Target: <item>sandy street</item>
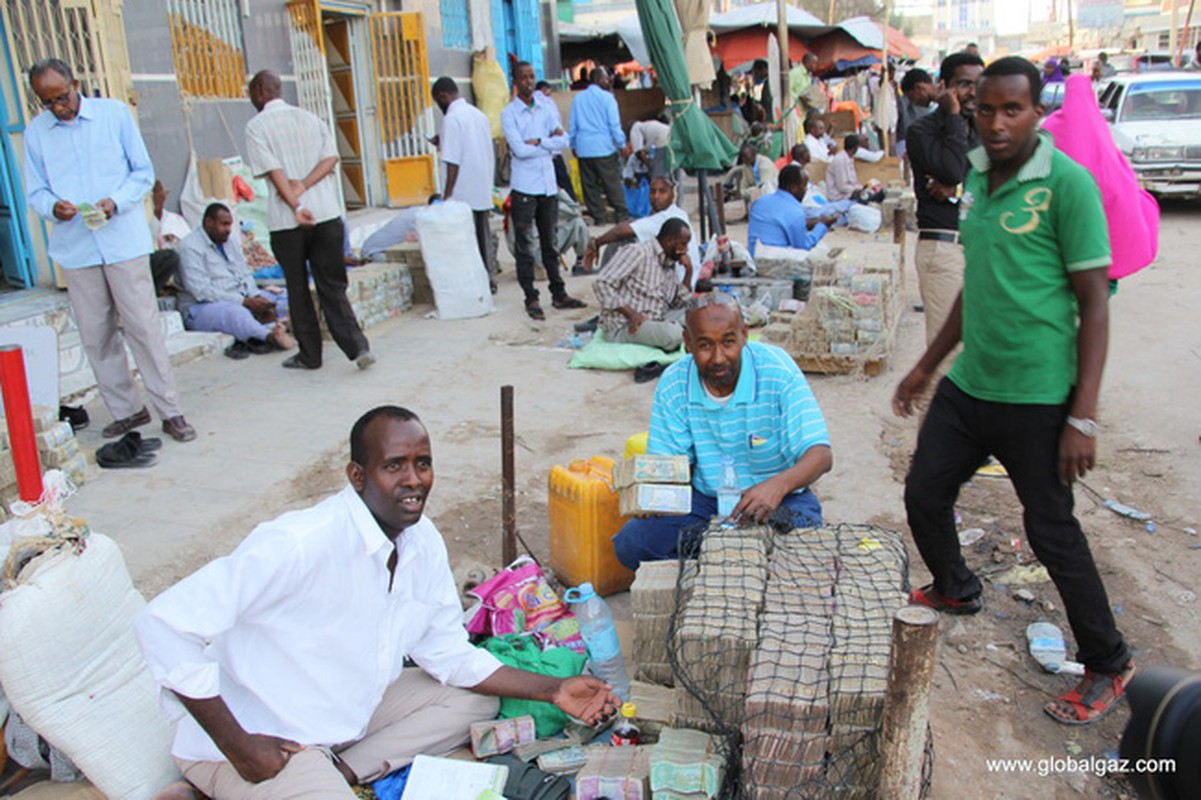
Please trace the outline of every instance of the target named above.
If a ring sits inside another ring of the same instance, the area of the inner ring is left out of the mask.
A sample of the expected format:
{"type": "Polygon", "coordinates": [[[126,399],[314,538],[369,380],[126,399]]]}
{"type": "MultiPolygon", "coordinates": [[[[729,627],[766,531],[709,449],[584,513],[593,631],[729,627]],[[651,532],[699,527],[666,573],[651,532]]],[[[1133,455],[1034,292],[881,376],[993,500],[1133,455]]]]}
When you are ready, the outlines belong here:
{"type": "MultiPolygon", "coordinates": [[[[585,311],[553,312],[543,285],[548,321],[534,324],[524,315],[511,259],[503,249],[497,315],[447,323],[414,312],[368,331],[380,363],[360,374],[329,345],[323,370],[302,374],[278,368],[279,357],[259,356],[239,363],[216,357],[177,368],[181,397],[201,440],[184,446],[168,442],[156,468],[109,472],[82,488],[70,509],[121,543],[138,587],[150,596],[238,542],[256,522],[317,500],[342,486],[347,433],[355,417],[379,402],[404,404],[419,412],[431,432],[438,478],[429,507],[455,558],[498,567],[500,519],[499,386],[515,385],[520,532],[539,557],[547,551],[547,474],[552,465],[598,454],[620,456],[626,436],[645,429],[654,385],[635,385],[628,374],[566,370],[571,351],[556,347],[572,324],[590,316],[595,305],[588,278],[568,279],[569,291],[590,303],[585,311]]],[[[1092,491],[1154,514],[1154,533],[1105,509],[1090,491],[1077,489],[1078,507],[1125,634],[1137,649],[1139,665],[1197,666],[1201,661],[1197,593],[1201,588],[1201,539],[1182,530],[1201,528],[1197,490],[1201,483],[1201,331],[1196,304],[1201,294],[1201,204],[1170,203],[1164,208],[1160,255],[1156,265],[1124,281],[1111,306],[1111,345],[1102,397],[1100,467],[1085,480],[1092,491]]],[[[934,798],[1119,796],[1125,785],[1090,775],[989,774],[985,757],[1100,756],[1115,748],[1128,714],[1124,708],[1092,728],[1064,728],[1043,715],[1041,704],[1067,687],[1067,679],[1043,674],[1025,652],[1024,626],[1043,617],[1066,628],[1058,597],[1049,584],[1030,587],[1039,601],[1027,607],[988,584],[985,612],[974,618],[945,620],[932,717],[936,751],[934,798]]],[[[834,438],[835,469],[817,485],[828,521],[870,523],[905,531],[901,487],[917,423],[892,417],[888,403],[895,384],[917,357],[923,336],[911,258],[896,356],[879,378],[814,376],[811,381],[834,438]]],[[[978,479],[962,493],[963,527],[983,527],[988,535],[968,557],[973,565],[990,565],[992,546],[1021,535],[1020,510],[1006,479],[978,479]]],[[[94,449],[107,413],[97,401],[88,407],[97,423],[79,437],[94,449]]],[[[911,576],[917,585],[927,577],[916,559],[911,576]]],[[[731,238],[745,238],[745,226],[734,225],[731,238]]]]}

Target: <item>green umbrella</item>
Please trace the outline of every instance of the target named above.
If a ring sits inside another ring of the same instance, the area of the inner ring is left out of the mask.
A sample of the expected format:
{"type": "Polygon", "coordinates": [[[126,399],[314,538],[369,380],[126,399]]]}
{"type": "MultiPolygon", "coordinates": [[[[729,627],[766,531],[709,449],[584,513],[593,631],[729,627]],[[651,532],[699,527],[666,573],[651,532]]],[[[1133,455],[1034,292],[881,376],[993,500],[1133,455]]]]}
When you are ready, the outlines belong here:
{"type": "Polygon", "coordinates": [[[723,170],[735,160],[737,149],[695,103],[690,90],[689,76],[681,43],[682,35],[670,0],[636,0],[637,12],[651,61],[672,111],[672,148],[677,166],[690,170],[723,170]]]}

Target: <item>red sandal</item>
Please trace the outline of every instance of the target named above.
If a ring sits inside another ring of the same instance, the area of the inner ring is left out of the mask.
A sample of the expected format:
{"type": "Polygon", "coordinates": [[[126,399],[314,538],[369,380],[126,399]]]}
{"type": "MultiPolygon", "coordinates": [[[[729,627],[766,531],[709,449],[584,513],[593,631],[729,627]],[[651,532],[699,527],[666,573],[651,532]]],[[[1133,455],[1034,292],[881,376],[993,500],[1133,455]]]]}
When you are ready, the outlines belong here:
{"type": "Polygon", "coordinates": [[[1053,719],[1061,724],[1079,726],[1091,724],[1103,718],[1111,712],[1124,697],[1127,685],[1137,672],[1134,662],[1130,660],[1123,672],[1111,675],[1101,674],[1086,669],[1084,679],[1076,688],[1059,696],[1055,701],[1044,706],[1044,711],[1053,719]],[[1102,696],[1108,687],[1112,693],[1108,700],[1103,700],[1102,696]],[[1070,709],[1070,716],[1064,712],[1065,708],[1070,709]],[[1080,688],[1085,688],[1082,695],[1080,688]]]}

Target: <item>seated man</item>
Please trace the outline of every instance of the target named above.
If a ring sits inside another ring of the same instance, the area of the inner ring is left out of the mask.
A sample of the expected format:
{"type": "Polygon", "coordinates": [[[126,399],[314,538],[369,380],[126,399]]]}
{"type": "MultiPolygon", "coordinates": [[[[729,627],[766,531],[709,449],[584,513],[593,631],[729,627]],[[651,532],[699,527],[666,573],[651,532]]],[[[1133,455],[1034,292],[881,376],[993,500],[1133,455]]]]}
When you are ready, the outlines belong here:
{"type": "Polygon", "coordinates": [[[778,172],[772,160],[760,154],[752,144],[744,144],[740,147],[737,163],[721,178],[725,199],[742,199],[748,206],[759,197],[774,190],[778,179],[778,172]]]}
{"type": "MultiPolygon", "coordinates": [[[[638,242],[647,242],[658,236],[666,219],[677,218],[690,225],[688,214],[675,203],[675,185],[667,176],[658,176],[650,182],[650,204],[652,213],[640,219],[626,221],[616,225],[608,231],[590,240],[584,255],[584,274],[591,274],[596,271],[597,258],[601,247],[608,245],[600,259],[600,266],[604,267],[622,247],[638,242]]],[[[695,237],[689,237],[688,255],[694,268],[693,278],[695,283],[701,260],[698,243],[695,237]]],[[[683,279],[683,271],[679,270],[679,277],[683,279]]]]}
{"type": "Polygon", "coordinates": [[[241,247],[230,239],[234,219],[228,208],[219,202],[206,207],[201,227],[181,239],[178,250],[180,257],[178,307],[188,330],[221,332],[232,335],[236,341],[224,353],[231,358],[244,359],[252,352],[264,353],[294,348],[295,342],[278,319],[287,315],[288,299],[285,292],[273,293],[258,289],[246,264],[241,247]]]}
{"type": "Polygon", "coordinates": [[[717,512],[716,494],[720,485],[723,456],[732,456],[742,492],[731,518],[737,523],[766,523],[781,507],[791,513],[794,527],[820,526],[822,519],[820,504],[808,487],[831,468],[833,461],[825,420],[802,373],[788,353],[772,345],[747,341],[747,329],[736,299],[720,291],[691,300],[685,319],[684,338],[690,355],[667,368],[660,379],[652,405],[647,453],[688,456],[692,467],[692,513],[630,519],[613,539],[617,558],[632,571],[643,561],[676,558],[679,530],[706,524],[717,512]]]}
{"type": "Polygon", "coordinates": [[[657,237],[622,249],[602,270],[593,287],[601,307],[600,321],[606,341],[643,344],[671,352],[678,349],[682,341],[681,317],[684,304],[691,292],[693,266],[687,252],[691,235],[687,222],[671,217],[663,223],[657,237]],[[677,274],[677,263],[684,266],[683,280],[677,274]]]}
{"type": "Polygon", "coordinates": [[[191,231],[184,217],[165,209],[165,201],[169,192],[157,178],[151,191],[152,203],[152,214],[149,219],[151,234],[155,249],[149,256],[150,267],[157,295],[164,295],[178,273],[179,257],[176,250],[180,241],[191,231]]]}
{"type": "Polygon", "coordinates": [[[861,144],[859,135],[851,134],[845,137],[843,150],[832,158],[826,176],[826,198],[832,202],[855,200],[864,202],[877,201],[883,200],[883,190],[873,191],[859,182],[854,160],[861,144]]]}
{"type": "Polygon", "coordinates": [[[836,146],[830,142],[826,132],[826,126],[824,120],[813,114],[805,120],[804,127],[806,135],[803,143],[809,151],[812,160],[818,162],[829,162],[836,146]]]}
{"type": "Polygon", "coordinates": [[[470,645],[443,537],[423,512],[435,475],[427,430],[410,410],[384,405],[365,413],[351,430],[348,487],[309,509],[290,512],[258,527],[229,555],[215,560],[156,597],[136,617],[135,628],[153,678],[163,687],[164,706],[179,722],[172,750],[186,779],[210,798],[356,798],[351,785],[374,780],[411,762],[417,754],[445,755],[468,740],[470,723],[495,718],[498,696],[550,701],[573,717],[592,722],[614,711],[619,701],[602,681],[589,676],[558,679],[502,666],[493,655],[470,645]]]}
{"type": "MultiPolygon", "coordinates": [[[[577,276],[595,274],[595,271],[587,271],[584,266],[584,259],[589,238],[588,226],[579,203],[570,197],[564,189],[559,189],[557,194],[558,206],[556,221],[555,251],[559,254],[561,263],[566,264],[568,250],[573,251],[574,257],[572,274],[577,276]]],[[[504,233],[506,245],[511,255],[516,255],[516,227],[511,218],[511,206],[506,199],[505,210],[506,215],[504,233]]],[[[535,228],[531,233],[535,251],[539,252],[539,235],[535,228]]]]}
{"type": "Polygon", "coordinates": [[[802,202],[805,197],[809,178],[801,168],[791,165],[781,171],[779,187],[775,192],[759,199],[751,206],[748,230],[748,246],[753,255],[758,242],[771,246],[810,250],[824,237],[830,226],[837,220],[838,214],[831,211],[811,218],[802,202]]]}

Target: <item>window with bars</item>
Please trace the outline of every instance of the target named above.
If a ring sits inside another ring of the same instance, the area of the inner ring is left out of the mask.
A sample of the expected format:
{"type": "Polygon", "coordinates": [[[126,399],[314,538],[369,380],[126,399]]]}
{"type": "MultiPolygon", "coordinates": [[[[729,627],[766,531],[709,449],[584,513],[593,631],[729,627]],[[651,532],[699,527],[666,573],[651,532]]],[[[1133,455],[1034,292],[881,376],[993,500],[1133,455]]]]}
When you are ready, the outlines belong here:
{"type": "Polygon", "coordinates": [[[443,47],[450,49],[470,50],[472,42],[468,0],[439,0],[441,18],[443,33],[443,47]]]}
{"type": "Polygon", "coordinates": [[[237,98],[243,95],[245,75],[240,4],[237,0],[166,0],[177,79],[181,94],[199,98],[237,98]]]}

